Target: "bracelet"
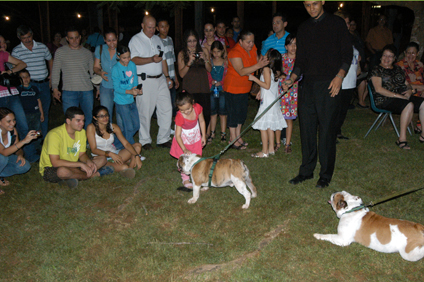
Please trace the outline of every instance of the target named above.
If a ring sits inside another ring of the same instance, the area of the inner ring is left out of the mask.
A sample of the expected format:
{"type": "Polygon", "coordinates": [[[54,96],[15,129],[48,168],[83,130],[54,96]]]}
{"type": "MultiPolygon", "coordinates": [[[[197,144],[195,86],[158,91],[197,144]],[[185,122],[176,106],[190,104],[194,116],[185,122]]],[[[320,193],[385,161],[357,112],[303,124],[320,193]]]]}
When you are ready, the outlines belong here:
{"type": "Polygon", "coordinates": [[[108,157],[109,157],[109,155],[110,151],[105,151],[105,156],[108,157]]]}
{"type": "Polygon", "coordinates": [[[14,144],[17,149],[18,152],[19,149],[16,144],[14,144]]]}
{"type": "Polygon", "coordinates": [[[170,76],[165,76],[165,77],[170,79],[170,76]]]}
{"type": "Polygon", "coordinates": [[[341,75],[337,74],[336,77],[338,77],[342,79],[343,81],[344,77],[341,75]]]}

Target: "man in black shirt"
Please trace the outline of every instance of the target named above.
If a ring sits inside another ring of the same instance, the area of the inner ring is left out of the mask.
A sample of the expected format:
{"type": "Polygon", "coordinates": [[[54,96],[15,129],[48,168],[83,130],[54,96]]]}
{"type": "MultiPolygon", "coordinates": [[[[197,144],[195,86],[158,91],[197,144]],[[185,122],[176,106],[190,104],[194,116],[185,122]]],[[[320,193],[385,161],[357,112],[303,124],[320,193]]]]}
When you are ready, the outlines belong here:
{"type": "Polygon", "coordinates": [[[334,170],[336,154],[336,137],[335,120],[337,116],[340,99],[339,94],[343,79],[349,68],[353,57],[352,45],[345,22],[339,17],[326,13],[323,8],[324,1],[305,1],[304,5],[311,18],[301,24],[298,30],[296,60],[293,71],[288,80],[283,85],[284,90],[288,89],[302,73],[304,77],[299,89],[298,106],[302,151],[302,163],[299,170],[299,174],[288,182],[295,185],[313,177],[313,173],[316,166],[318,153],[321,166],[320,175],[316,187],[321,188],[327,187],[331,180],[334,170]],[[319,127],[319,145],[317,150],[317,135],[319,127]]]}

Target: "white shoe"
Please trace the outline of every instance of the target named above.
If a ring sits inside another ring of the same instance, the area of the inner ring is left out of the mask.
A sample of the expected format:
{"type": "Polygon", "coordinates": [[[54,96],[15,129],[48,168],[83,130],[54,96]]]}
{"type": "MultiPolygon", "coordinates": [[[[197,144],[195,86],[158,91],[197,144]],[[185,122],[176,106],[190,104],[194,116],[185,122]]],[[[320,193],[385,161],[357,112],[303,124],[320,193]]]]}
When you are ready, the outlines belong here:
{"type": "Polygon", "coordinates": [[[140,156],[140,160],[143,161],[147,158],[143,156],[140,156]]]}
{"type": "Polygon", "coordinates": [[[175,130],[171,129],[171,131],[170,135],[175,135],[175,130]]]}

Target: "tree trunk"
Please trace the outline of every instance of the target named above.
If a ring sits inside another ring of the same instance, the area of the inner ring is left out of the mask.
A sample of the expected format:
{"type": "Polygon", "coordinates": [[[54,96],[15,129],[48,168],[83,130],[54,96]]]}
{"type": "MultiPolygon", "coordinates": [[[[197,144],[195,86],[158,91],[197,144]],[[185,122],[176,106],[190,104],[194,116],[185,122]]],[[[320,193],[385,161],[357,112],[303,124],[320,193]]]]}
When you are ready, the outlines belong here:
{"type": "Polygon", "coordinates": [[[237,16],[239,17],[241,26],[243,29],[244,25],[244,1],[237,1],[237,16]]]}
{"type": "Polygon", "coordinates": [[[204,5],[202,1],[195,1],[195,29],[199,36],[199,39],[203,39],[203,27],[204,23],[203,14],[203,9],[204,5]]]}
{"type": "Polygon", "coordinates": [[[176,55],[182,48],[183,26],[183,9],[180,7],[175,7],[174,16],[175,14],[175,20],[174,25],[175,23],[175,35],[174,37],[175,47],[176,55]]]}

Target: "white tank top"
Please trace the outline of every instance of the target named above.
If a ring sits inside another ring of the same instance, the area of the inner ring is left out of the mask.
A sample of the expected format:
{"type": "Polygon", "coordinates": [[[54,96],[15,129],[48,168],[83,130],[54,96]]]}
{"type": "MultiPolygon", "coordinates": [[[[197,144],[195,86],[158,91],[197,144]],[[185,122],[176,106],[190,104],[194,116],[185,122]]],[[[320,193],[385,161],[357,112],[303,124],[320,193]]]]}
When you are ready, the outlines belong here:
{"type": "MultiPolygon", "coordinates": [[[[114,140],[114,133],[110,133],[110,135],[109,139],[105,139],[97,134],[97,132],[95,132],[96,145],[99,150],[105,151],[109,151],[117,154],[118,152],[119,154],[119,150],[117,150],[113,144],[114,140]]],[[[92,153],[93,156],[97,156],[96,154],[92,153]]],[[[113,130],[112,124],[111,126],[112,130],[113,130]]]]}
{"type": "Polygon", "coordinates": [[[2,131],[0,128],[0,141],[2,145],[3,145],[5,149],[9,147],[10,147],[11,143],[11,134],[9,131],[7,135],[8,140],[8,144],[6,145],[5,146],[2,138],[2,131]]]}

